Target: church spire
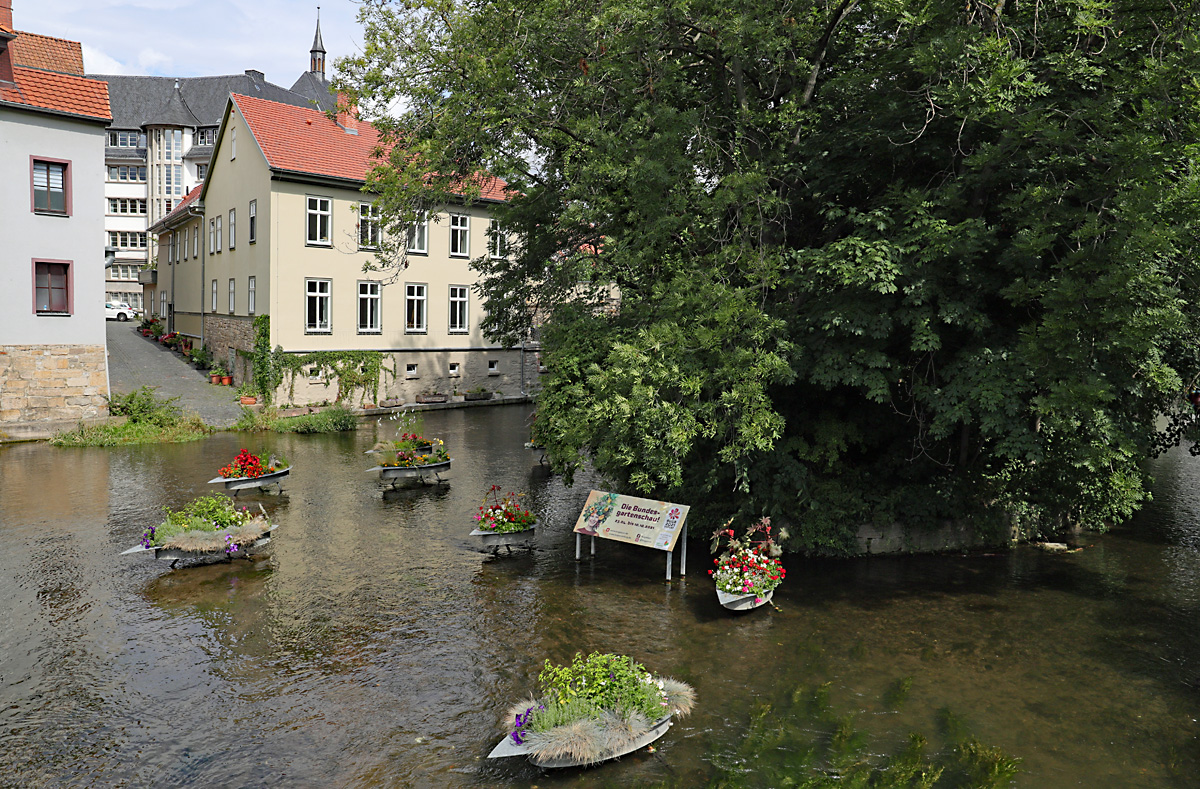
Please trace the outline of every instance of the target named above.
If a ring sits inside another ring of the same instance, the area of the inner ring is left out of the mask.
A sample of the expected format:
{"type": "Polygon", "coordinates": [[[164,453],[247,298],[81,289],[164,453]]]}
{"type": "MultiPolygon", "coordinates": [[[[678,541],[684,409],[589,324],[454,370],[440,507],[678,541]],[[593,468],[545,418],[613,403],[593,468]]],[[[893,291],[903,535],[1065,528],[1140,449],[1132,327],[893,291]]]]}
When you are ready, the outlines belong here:
{"type": "Polygon", "coordinates": [[[325,78],[325,58],[326,52],[322,40],[319,21],[319,12],[320,8],[318,5],[317,10],[317,20],[315,36],[312,47],[310,51],[310,72],[318,74],[323,81],[325,78]]]}

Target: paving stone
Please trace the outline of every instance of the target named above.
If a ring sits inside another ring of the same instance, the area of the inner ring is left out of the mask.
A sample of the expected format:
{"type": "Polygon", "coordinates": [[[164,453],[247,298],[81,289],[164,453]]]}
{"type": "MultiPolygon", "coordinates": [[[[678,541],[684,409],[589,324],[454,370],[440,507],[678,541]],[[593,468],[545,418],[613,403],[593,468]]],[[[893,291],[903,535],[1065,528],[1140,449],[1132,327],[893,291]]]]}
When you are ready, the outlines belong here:
{"type": "Polygon", "coordinates": [[[229,427],[242,416],[242,407],[238,404],[234,387],[212,385],[207,374],[203,373],[174,353],[152,340],[144,337],[133,328],[137,323],[109,321],[107,325],[109,364],[109,383],[113,394],[127,394],[145,386],[155,388],[158,396],[163,398],[178,397],[177,405],[186,411],[195,412],[207,423],[216,427],[229,427]]]}

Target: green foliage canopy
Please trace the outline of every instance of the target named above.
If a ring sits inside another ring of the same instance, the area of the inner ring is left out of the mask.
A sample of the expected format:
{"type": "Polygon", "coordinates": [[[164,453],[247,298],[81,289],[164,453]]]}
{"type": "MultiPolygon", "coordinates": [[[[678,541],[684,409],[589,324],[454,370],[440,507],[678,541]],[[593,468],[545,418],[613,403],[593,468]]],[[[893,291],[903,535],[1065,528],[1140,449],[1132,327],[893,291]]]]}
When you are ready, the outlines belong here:
{"type": "Polygon", "coordinates": [[[909,0],[750,3],[743,0],[552,0],[532,4],[510,0],[369,0],[363,4],[364,53],[341,62],[338,83],[395,144],[372,178],[389,231],[399,236],[421,210],[472,195],[475,173],[503,175],[514,194],[498,217],[519,240],[505,259],[477,259],[489,337],[517,343],[539,326],[548,372],[536,430],[560,470],[587,460],[626,489],[694,502],[698,517],[765,516],[790,525],[791,547],[838,552],[852,548],[856,526],[869,521],[915,523],[972,513],[983,523],[1050,533],[1077,524],[1098,528],[1128,516],[1147,494],[1140,462],[1156,445],[1155,415],[1195,419],[1182,397],[1200,370],[1194,293],[1200,184],[1197,174],[1200,91],[1196,2],[1112,0],[938,3],[909,0]]]}

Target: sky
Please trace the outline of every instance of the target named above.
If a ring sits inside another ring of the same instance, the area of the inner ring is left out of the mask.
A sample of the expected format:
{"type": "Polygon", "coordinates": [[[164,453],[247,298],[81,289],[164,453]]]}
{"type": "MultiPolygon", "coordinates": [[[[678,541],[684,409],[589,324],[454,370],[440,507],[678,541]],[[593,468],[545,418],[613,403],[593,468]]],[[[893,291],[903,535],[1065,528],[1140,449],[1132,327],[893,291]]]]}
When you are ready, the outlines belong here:
{"type": "Polygon", "coordinates": [[[85,71],[90,74],[116,74],[182,77],[241,73],[248,69],[263,71],[268,81],[287,88],[309,67],[309,51],[313,41],[319,3],[322,37],[327,54],[326,77],[332,77],[334,60],[361,52],[361,34],[357,19],[359,3],[352,0],[203,0],[12,0],[14,29],[72,40],[82,43],[85,71]]]}

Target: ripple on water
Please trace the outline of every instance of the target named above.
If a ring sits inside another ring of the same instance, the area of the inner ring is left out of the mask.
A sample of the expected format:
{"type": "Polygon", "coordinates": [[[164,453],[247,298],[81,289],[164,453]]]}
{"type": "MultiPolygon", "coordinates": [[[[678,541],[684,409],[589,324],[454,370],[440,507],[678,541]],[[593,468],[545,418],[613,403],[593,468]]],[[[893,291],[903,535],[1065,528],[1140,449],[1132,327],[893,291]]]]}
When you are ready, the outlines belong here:
{"type": "Polygon", "coordinates": [[[920,730],[941,748],[938,722],[949,711],[983,741],[1023,760],[1018,786],[1187,786],[1198,760],[1195,720],[1200,717],[1200,637],[1194,627],[1200,576],[1199,460],[1178,452],[1154,462],[1156,500],[1132,524],[1091,540],[1088,550],[1060,557],[1029,551],[975,557],[901,557],[854,561],[788,560],[788,580],[775,595],[776,607],[734,617],[717,605],[708,578],[706,545],[691,541],[691,575],[664,585],[662,553],[601,542],[595,559],[576,564],[571,526],[594,480],[584,474],[568,489],[525,449],[527,406],[428,413],[424,430],[445,439],[456,462],[445,486],[386,491],[364,469],[377,426],[338,436],[220,434],[191,445],[67,451],[29,444],[0,450],[0,600],[0,771],[13,785],[327,785],[435,787],[705,785],[723,765],[785,758],[787,749],[746,757],[742,739],[752,713],[767,704],[790,727],[806,689],[825,686],[834,709],[855,719],[881,754],[920,730]],[[531,691],[544,658],[565,662],[576,651],[621,651],[696,686],[701,704],[656,746],[596,770],[544,773],[522,762],[482,759],[501,734],[496,716],[531,691]],[[285,455],[295,464],[283,496],[253,495],[280,525],[270,559],[169,572],[165,563],[118,555],[170,506],[211,490],[206,481],[242,447],[285,455]],[[468,540],[470,517],[490,484],[524,492],[543,523],[536,550],[493,559],[468,540]]]}

